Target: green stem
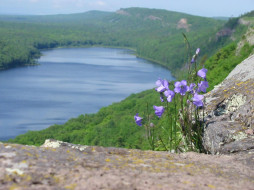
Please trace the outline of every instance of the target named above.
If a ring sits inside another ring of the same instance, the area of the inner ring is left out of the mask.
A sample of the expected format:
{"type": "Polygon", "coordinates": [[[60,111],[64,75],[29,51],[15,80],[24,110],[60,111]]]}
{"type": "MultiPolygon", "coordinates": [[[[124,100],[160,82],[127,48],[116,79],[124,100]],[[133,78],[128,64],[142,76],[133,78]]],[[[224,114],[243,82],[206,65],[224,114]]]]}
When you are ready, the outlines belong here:
{"type": "Polygon", "coordinates": [[[168,150],[166,146],[161,137],[160,135],[159,138],[161,142],[165,149],[165,150],[169,151],[168,150]]]}
{"type": "Polygon", "coordinates": [[[187,37],[184,33],[181,34],[183,35],[187,48],[186,47],[187,51],[187,56],[188,70],[188,80],[189,82],[189,78],[191,74],[191,55],[192,57],[191,52],[191,47],[187,37]]]}
{"type": "Polygon", "coordinates": [[[172,118],[171,119],[171,122],[168,123],[172,123],[170,125],[170,152],[172,149],[172,145],[173,131],[172,114],[170,117],[168,102],[167,100],[167,109],[168,119],[172,118]]]}
{"type": "Polygon", "coordinates": [[[151,132],[149,124],[150,124],[150,119],[148,109],[148,105],[149,107],[148,102],[146,102],[147,105],[146,106],[147,120],[148,122],[146,126],[147,139],[151,148],[153,149],[151,150],[154,150],[154,146],[152,141],[151,140],[151,132]]]}
{"type": "Polygon", "coordinates": [[[174,136],[175,142],[175,153],[177,148],[176,145],[177,147],[176,140],[176,126],[177,114],[177,110],[176,101],[174,98],[175,112],[175,118],[174,129],[175,133],[174,134],[175,138],[174,136]]]}
{"type": "Polygon", "coordinates": [[[152,150],[156,149],[155,148],[154,139],[155,141],[154,136],[154,127],[152,127],[152,132],[151,136],[152,140],[152,150]]]}

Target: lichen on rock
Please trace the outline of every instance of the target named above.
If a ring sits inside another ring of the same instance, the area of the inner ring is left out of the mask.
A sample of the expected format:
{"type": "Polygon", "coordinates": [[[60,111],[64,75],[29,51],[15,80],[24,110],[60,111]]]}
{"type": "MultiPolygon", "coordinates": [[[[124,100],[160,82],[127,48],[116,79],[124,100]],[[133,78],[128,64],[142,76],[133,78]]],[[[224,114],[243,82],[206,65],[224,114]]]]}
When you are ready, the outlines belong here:
{"type": "Polygon", "coordinates": [[[207,151],[213,154],[228,153],[245,151],[252,151],[254,148],[254,139],[252,133],[246,133],[247,130],[253,130],[254,128],[254,55],[252,55],[236,67],[223,82],[206,95],[207,104],[205,110],[205,124],[203,142],[204,147],[207,151]]]}
{"type": "Polygon", "coordinates": [[[245,104],[246,100],[246,96],[245,96],[241,94],[234,94],[234,95],[226,100],[225,103],[227,105],[225,110],[225,114],[227,114],[231,112],[234,112],[239,109],[239,107],[245,104]]]}
{"type": "Polygon", "coordinates": [[[44,144],[41,146],[43,147],[47,148],[45,147],[52,148],[59,148],[62,142],[63,141],[54,141],[50,139],[46,139],[48,140],[45,140],[44,144]]]}
{"type": "Polygon", "coordinates": [[[169,153],[169,152],[131,150],[120,148],[76,145],[51,139],[45,142],[53,147],[40,147],[11,144],[0,144],[0,190],[11,189],[31,190],[38,189],[43,189],[47,190],[56,189],[73,189],[77,190],[90,189],[110,189],[114,190],[123,189],[129,190],[136,189],[146,189],[155,190],[160,189],[164,190],[171,189],[188,189],[193,190],[200,189],[204,190],[213,188],[216,189],[251,189],[254,185],[254,154],[220,155],[208,155],[191,152],[180,154],[169,153]],[[55,144],[59,144],[56,148],[55,144]]]}
{"type": "Polygon", "coordinates": [[[44,143],[41,147],[46,148],[54,148],[52,149],[59,148],[61,146],[68,146],[73,149],[76,149],[80,151],[84,151],[88,146],[81,145],[71,144],[61,141],[52,139],[46,139],[44,143]]]}

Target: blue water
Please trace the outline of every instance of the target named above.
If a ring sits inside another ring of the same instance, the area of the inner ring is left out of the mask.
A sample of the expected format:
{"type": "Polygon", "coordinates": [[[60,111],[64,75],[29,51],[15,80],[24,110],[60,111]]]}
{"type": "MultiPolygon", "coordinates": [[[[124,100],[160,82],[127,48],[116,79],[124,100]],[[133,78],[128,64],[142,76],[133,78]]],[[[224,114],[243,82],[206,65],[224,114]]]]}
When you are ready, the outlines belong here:
{"type": "Polygon", "coordinates": [[[41,64],[37,66],[24,67],[16,68],[0,72],[0,140],[6,140],[27,132],[29,130],[40,130],[48,127],[54,124],[62,124],[72,117],[76,117],[82,114],[97,112],[100,108],[122,100],[132,93],[135,93],[155,87],[155,81],[159,78],[173,79],[169,71],[162,67],[154,64],[146,60],[138,58],[130,50],[106,48],[67,48],[43,51],[43,56],[37,61],[41,64]]]}

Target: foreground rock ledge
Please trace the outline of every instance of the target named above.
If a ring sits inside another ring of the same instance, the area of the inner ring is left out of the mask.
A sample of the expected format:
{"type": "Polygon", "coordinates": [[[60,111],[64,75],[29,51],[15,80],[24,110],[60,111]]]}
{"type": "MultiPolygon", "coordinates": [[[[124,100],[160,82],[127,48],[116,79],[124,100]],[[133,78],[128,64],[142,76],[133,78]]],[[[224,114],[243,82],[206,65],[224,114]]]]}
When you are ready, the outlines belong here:
{"type": "Polygon", "coordinates": [[[53,140],[46,140],[45,144],[41,147],[28,146],[13,144],[0,144],[0,190],[13,189],[79,189],[117,189],[184,189],[244,189],[246,190],[254,188],[254,154],[220,155],[209,155],[193,153],[175,154],[164,152],[160,152],[132,150],[117,148],[109,148],[75,145],[53,140]]]}
{"type": "Polygon", "coordinates": [[[241,152],[254,152],[254,54],[238,65],[236,67],[223,82],[214,89],[210,93],[206,94],[206,100],[207,102],[205,111],[206,113],[204,135],[203,141],[204,147],[207,151],[213,154],[227,154],[241,152]]]}

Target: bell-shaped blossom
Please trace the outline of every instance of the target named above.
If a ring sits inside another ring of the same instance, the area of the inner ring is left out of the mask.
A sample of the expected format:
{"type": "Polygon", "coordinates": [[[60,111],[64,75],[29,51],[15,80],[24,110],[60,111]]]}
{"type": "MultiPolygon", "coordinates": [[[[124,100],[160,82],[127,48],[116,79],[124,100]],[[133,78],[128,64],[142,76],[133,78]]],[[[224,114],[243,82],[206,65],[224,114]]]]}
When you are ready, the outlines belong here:
{"type": "Polygon", "coordinates": [[[164,94],[167,98],[167,101],[170,102],[171,102],[173,98],[175,95],[174,91],[170,90],[168,90],[164,92],[164,94]]]}
{"type": "Polygon", "coordinates": [[[191,83],[188,87],[187,85],[187,91],[193,94],[194,93],[194,89],[196,86],[196,84],[195,83],[191,83]]]}
{"type": "Polygon", "coordinates": [[[169,84],[167,80],[158,79],[156,82],[156,84],[157,88],[155,90],[158,92],[163,92],[168,89],[169,89],[169,84]]]}
{"type": "Polygon", "coordinates": [[[142,118],[138,116],[138,112],[134,117],[134,119],[136,123],[138,126],[142,126],[142,118]]]}
{"type": "Polygon", "coordinates": [[[197,48],[196,52],[193,56],[191,60],[191,62],[192,64],[196,62],[197,57],[200,51],[200,48],[197,48]]]}
{"type": "Polygon", "coordinates": [[[155,114],[160,118],[164,112],[164,107],[162,106],[153,106],[154,110],[155,110],[155,114]]]}
{"type": "Polygon", "coordinates": [[[180,81],[182,82],[177,81],[176,83],[175,81],[175,87],[174,91],[177,93],[179,93],[183,96],[184,96],[188,89],[187,85],[187,81],[185,80],[180,81]]]}
{"type": "Polygon", "coordinates": [[[195,56],[193,56],[191,60],[192,65],[194,62],[195,64],[195,56]]]}
{"type": "Polygon", "coordinates": [[[196,95],[195,93],[192,99],[193,100],[193,104],[197,106],[198,107],[202,107],[204,105],[202,99],[203,101],[204,96],[202,95],[200,95],[196,93],[196,95]]]}
{"type": "Polygon", "coordinates": [[[200,81],[202,82],[198,83],[198,88],[197,92],[206,92],[206,90],[209,86],[207,81],[200,81]]]}
{"type": "Polygon", "coordinates": [[[200,48],[197,48],[196,53],[196,55],[198,55],[200,51],[200,48]]]}
{"type": "Polygon", "coordinates": [[[197,74],[198,76],[204,79],[206,78],[207,69],[203,68],[201,69],[197,72],[197,74]]]}

